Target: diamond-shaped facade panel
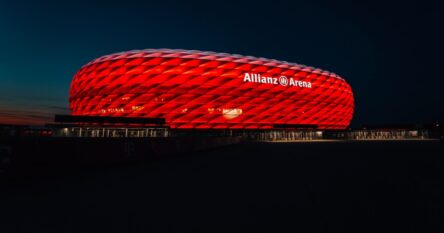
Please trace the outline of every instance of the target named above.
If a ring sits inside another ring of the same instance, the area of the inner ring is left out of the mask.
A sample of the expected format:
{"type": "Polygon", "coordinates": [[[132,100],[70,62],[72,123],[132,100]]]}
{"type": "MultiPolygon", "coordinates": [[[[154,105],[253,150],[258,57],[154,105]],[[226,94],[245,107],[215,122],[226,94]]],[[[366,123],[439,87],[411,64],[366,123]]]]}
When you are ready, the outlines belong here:
{"type": "Polygon", "coordinates": [[[350,85],[337,75],[326,71],[298,64],[269,59],[221,53],[163,49],[148,49],[117,53],[101,57],[83,66],[75,75],[71,84],[69,100],[71,110],[73,115],[142,117],[151,118],[164,118],[170,128],[220,128],[243,129],[270,129],[277,125],[315,125],[321,129],[343,129],[349,125],[354,112],[354,99],[350,85]]]}

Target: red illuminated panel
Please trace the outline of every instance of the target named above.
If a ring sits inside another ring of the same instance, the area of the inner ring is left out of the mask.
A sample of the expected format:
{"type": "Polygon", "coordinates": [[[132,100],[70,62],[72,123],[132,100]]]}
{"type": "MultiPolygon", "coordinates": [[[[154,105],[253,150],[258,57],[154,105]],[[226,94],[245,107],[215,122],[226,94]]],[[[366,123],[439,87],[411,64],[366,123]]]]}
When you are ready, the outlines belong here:
{"type": "Polygon", "coordinates": [[[353,115],[354,107],[353,93],[349,85],[341,78],[333,73],[302,65],[269,59],[221,53],[194,51],[160,49],[150,49],[118,53],[101,57],[82,67],[74,77],[71,85],[69,101],[72,115],[118,116],[160,118],[164,118],[171,128],[217,128],[262,129],[273,128],[274,124],[307,125],[316,125],[321,129],[343,129],[349,125],[353,115]]]}

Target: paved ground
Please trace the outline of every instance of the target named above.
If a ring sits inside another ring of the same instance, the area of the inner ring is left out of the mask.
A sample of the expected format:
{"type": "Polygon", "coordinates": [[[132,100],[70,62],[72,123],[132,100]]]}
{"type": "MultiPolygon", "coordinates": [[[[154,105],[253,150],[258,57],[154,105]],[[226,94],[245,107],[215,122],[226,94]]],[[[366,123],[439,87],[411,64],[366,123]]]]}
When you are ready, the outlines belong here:
{"type": "Polygon", "coordinates": [[[52,176],[23,181],[4,182],[0,196],[0,232],[221,232],[440,232],[444,232],[444,144],[435,141],[375,142],[280,143],[248,143],[200,153],[185,158],[168,160],[139,165],[131,165],[114,168],[71,172],[58,176],[52,176]]]}

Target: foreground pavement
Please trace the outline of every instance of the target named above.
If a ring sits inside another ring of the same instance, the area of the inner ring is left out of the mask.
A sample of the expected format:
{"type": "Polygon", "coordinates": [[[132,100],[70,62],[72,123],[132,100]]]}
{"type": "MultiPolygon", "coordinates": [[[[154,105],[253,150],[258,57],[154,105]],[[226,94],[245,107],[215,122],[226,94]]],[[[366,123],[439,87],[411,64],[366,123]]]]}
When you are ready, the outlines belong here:
{"type": "Polygon", "coordinates": [[[0,218],[1,232],[315,232],[440,232],[444,230],[444,145],[438,141],[364,141],[356,142],[268,143],[246,143],[187,155],[181,158],[138,164],[92,169],[82,169],[23,180],[6,181],[2,183],[0,218]]]}

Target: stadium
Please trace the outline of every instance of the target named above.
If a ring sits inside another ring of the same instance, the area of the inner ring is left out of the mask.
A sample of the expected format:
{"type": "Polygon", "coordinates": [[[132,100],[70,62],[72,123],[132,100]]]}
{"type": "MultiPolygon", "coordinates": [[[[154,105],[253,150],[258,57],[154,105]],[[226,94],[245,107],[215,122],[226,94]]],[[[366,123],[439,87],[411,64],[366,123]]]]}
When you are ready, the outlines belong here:
{"type": "Polygon", "coordinates": [[[258,129],[262,130],[287,128],[344,129],[348,127],[353,116],[354,108],[353,93],[349,84],[338,75],[324,70],[290,62],[233,54],[187,50],[165,49],[147,49],[116,53],[98,58],[85,65],[75,74],[70,87],[69,100],[72,116],[110,117],[155,119],[162,120],[169,129],[258,129]]]}

